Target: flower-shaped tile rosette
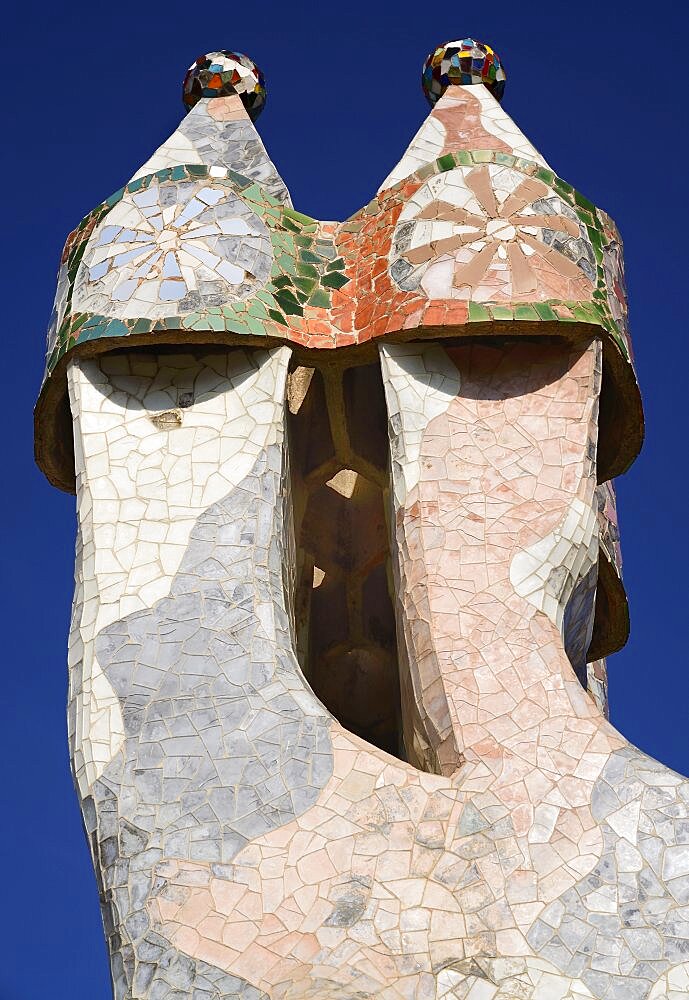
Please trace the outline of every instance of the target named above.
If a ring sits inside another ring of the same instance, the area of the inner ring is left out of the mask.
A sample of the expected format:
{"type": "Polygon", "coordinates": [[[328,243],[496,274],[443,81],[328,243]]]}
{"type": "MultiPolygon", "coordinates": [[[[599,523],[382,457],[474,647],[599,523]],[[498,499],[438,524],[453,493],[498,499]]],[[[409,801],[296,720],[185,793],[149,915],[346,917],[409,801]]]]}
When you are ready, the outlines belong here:
{"type": "Polygon", "coordinates": [[[138,317],[153,319],[174,316],[242,299],[254,294],[269,278],[273,257],[270,235],[263,221],[228,186],[207,181],[155,181],[143,190],[126,194],[94,232],[77,275],[72,309],[124,319],[138,317]]]}
{"type": "Polygon", "coordinates": [[[460,167],[438,174],[422,185],[400,214],[391,248],[391,275],[400,288],[410,291],[420,289],[431,299],[462,299],[480,302],[531,302],[551,299],[590,301],[596,282],[595,256],[585,228],[574,209],[568,205],[545,183],[514,168],[488,163],[470,169],[460,167]]]}

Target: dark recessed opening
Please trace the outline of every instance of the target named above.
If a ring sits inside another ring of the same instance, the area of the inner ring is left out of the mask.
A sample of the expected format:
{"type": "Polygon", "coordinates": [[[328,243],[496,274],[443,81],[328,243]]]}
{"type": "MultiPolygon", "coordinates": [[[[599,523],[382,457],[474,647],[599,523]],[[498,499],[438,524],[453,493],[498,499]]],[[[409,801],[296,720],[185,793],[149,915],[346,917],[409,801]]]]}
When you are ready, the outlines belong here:
{"type": "Polygon", "coordinates": [[[384,392],[379,364],[319,370],[295,367],[290,375],[288,427],[297,555],[296,607],[298,655],[304,674],[315,693],[345,728],[387,752],[404,759],[394,612],[390,591],[390,552],[388,516],[388,451],[384,392]]]}

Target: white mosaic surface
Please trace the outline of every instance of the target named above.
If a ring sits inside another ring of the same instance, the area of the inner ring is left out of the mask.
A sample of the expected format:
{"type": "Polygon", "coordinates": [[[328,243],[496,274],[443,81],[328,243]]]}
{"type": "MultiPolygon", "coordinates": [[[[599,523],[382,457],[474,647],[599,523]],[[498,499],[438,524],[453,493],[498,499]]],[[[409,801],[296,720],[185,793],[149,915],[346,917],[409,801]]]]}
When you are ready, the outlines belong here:
{"type": "Polygon", "coordinates": [[[75,772],[84,792],[121,745],[123,730],[118,703],[94,655],[94,638],[103,628],[132,612],[145,608],[166,595],[188,545],[190,532],[201,512],[233,490],[248,474],[260,453],[281,439],[288,347],[267,352],[222,351],[197,361],[188,354],[170,354],[159,360],[143,355],[113,355],[97,360],[71,361],[69,372],[70,396],[74,419],[79,521],[77,591],[70,643],[71,660],[83,660],[82,690],[75,691],[75,772]],[[167,413],[176,418],[166,430],[153,422],[167,413]],[[180,407],[187,397],[194,405],[180,407]]]}
{"type": "Polygon", "coordinates": [[[418,130],[402,158],[380,185],[377,193],[381,193],[412,174],[425,165],[435,160],[442,154],[446,141],[446,129],[442,122],[436,118],[431,113],[418,130]]]}
{"type": "Polygon", "coordinates": [[[503,109],[501,105],[484,85],[450,86],[434,107],[412,140],[403,157],[379,187],[378,194],[416,172],[423,166],[439,158],[447,148],[456,148],[457,142],[448,136],[448,129],[437,113],[456,107],[460,96],[474,109],[482,127],[488,135],[495,138],[494,148],[503,148],[515,155],[534,161],[547,168],[548,164],[503,109]]]}
{"type": "Polygon", "coordinates": [[[381,346],[380,353],[389,419],[393,433],[392,439],[393,489],[396,503],[403,504],[410,490],[417,485],[421,477],[421,445],[428,423],[436,416],[444,412],[458,393],[460,386],[460,374],[441,347],[431,345],[421,350],[417,345],[387,344],[381,346]]]}
{"type": "Polygon", "coordinates": [[[587,502],[575,497],[562,523],[551,533],[515,555],[510,565],[510,580],[517,594],[525,598],[539,610],[543,611],[557,627],[561,628],[567,603],[578,580],[587,574],[590,568],[596,564],[598,557],[598,535],[597,512],[591,497],[587,502]]]}
{"type": "Polygon", "coordinates": [[[481,107],[480,113],[481,123],[487,131],[503,141],[510,149],[514,155],[520,156],[538,163],[549,169],[549,165],[542,155],[532,144],[486,87],[482,86],[474,86],[471,95],[476,97],[481,107]]]}
{"type": "Polygon", "coordinates": [[[447,969],[438,975],[437,1000],[592,1000],[593,995],[582,982],[563,975],[549,963],[538,958],[516,959],[480,959],[460,965],[460,969],[447,969]]]}
{"type": "Polygon", "coordinates": [[[649,995],[648,1000],[685,1000],[689,995],[689,962],[674,967],[655,984],[649,995]]]}

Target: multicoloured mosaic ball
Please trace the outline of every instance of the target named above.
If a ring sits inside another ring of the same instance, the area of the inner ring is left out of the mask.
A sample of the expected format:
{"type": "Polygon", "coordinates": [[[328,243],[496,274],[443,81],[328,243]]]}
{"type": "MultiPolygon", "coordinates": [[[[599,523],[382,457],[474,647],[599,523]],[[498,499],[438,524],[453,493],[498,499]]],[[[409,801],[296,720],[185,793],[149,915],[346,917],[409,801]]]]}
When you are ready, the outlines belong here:
{"type": "Polygon", "coordinates": [[[188,70],[183,83],[183,101],[188,111],[202,98],[222,97],[238,93],[249,116],[254,122],[265,105],[266,98],[265,77],[258,67],[247,55],[227,50],[221,50],[199,56],[188,70]]]}
{"type": "Polygon", "coordinates": [[[501,100],[505,86],[506,74],[500,59],[491,47],[471,38],[467,38],[460,40],[448,41],[434,50],[425,61],[422,73],[422,88],[432,107],[441,97],[449,85],[459,85],[484,84],[497,100],[501,100]]]}

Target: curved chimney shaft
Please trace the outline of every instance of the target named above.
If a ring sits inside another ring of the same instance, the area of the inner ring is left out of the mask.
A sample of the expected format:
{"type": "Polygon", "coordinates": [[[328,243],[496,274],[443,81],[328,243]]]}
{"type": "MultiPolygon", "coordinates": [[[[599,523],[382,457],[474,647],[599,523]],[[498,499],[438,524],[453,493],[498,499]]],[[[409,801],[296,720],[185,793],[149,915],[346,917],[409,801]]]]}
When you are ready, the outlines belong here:
{"type": "MultiPolygon", "coordinates": [[[[397,567],[398,623],[409,672],[407,746],[416,765],[452,775],[466,761],[485,761],[500,775],[510,758],[520,757],[525,732],[529,732],[535,756],[552,737],[553,714],[591,721],[599,713],[582,692],[565,651],[564,621],[567,607],[579,584],[594,571],[598,560],[595,463],[600,375],[600,343],[583,348],[538,342],[495,345],[484,342],[448,347],[407,344],[380,347],[390,418],[397,567]]],[[[572,774],[579,763],[575,755],[566,764],[572,774]]],[[[562,730],[562,753],[568,756],[566,731],[562,730]]],[[[522,784],[523,804],[530,801],[522,784]]]]}
{"type": "Polygon", "coordinates": [[[252,123],[265,103],[264,75],[248,57],[225,49],[198,57],[184,80],[185,120],[122,190],[98,206],[67,239],[50,327],[46,376],[36,411],[36,459],[54,484],[76,493],[78,521],[76,584],[69,648],[69,737],[75,780],[99,885],[115,1000],[633,1000],[660,1000],[689,994],[689,783],[629,745],[607,721],[605,657],[625,644],[628,626],[612,478],[626,470],[641,446],[643,423],[628,334],[621,242],[612,219],[557,176],[501,107],[505,69],[489,45],[463,38],[436,48],[423,67],[423,87],[433,110],[373,201],[345,223],[320,222],[296,210],[252,123]]]}

